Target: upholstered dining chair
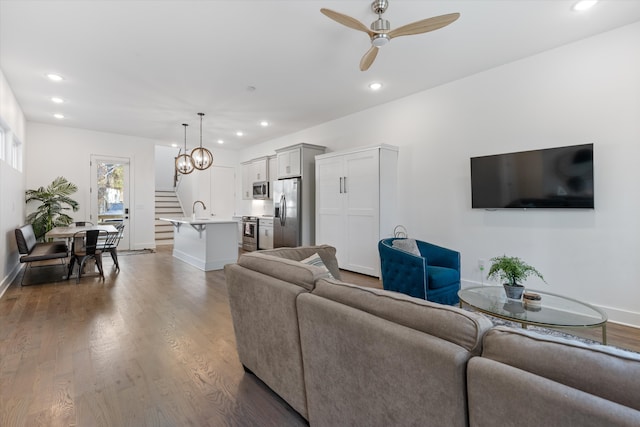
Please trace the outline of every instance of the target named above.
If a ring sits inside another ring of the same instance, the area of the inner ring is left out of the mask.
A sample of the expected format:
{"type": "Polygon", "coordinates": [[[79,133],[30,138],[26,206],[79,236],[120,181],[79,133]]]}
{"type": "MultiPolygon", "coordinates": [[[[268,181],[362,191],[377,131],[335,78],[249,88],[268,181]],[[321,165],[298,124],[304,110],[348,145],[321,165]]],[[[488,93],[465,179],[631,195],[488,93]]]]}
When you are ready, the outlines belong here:
{"type": "Polygon", "coordinates": [[[73,270],[74,264],[78,262],[78,273],[75,281],[78,283],[87,260],[93,258],[95,261],[101,276],[104,280],[104,276],[102,264],[102,251],[99,247],[99,240],[105,239],[108,237],[108,233],[103,230],[89,230],[87,231],[75,233],[72,240],[72,247],[68,273],[68,277],[71,277],[73,270]],[[84,246],[80,245],[80,242],[84,242],[84,246]]]}
{"type": "Polygon", "coordinates": [[[380,241],[378,245],[381,264],[382,283],[384,289],[403,293],[412,296],[447,305],[456,305],[459,301],[457,293],[460,289],[460,253],[454,250],[442,247],[426,242],[412,239],[400,238],[388,238],[380,241]]]}

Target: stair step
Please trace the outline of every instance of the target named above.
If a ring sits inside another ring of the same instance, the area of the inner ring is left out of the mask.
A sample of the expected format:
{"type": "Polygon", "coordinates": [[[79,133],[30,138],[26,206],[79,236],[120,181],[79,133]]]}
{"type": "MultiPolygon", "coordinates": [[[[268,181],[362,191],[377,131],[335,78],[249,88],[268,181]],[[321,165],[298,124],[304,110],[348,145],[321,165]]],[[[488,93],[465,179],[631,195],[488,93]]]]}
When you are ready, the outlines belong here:
{"type": "Polygon", "coordinates": [[[185,216],[177,196],[174,191],[155,191],[155,219],[154,223],[155,233],[155,239],[156,245],[172,245],[174,241],[174,226],[168,222],[157,219],[160,217],[183,217],[185,216]]]}

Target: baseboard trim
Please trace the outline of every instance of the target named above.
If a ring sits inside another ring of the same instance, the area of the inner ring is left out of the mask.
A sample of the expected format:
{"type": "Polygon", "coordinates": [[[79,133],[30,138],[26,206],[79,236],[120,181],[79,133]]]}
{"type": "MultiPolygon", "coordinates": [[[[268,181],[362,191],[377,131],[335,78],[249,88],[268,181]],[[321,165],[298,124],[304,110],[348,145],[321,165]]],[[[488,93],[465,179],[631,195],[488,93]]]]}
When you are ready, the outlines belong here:
{"type": "Polygon", "coordinates": [[[10,273],[8,276],[6,276],[0,284],[0,298],[3,298],[2,297],[11,284],[18,275],[22,266],[22,264],[18,264],[10,273]]]}

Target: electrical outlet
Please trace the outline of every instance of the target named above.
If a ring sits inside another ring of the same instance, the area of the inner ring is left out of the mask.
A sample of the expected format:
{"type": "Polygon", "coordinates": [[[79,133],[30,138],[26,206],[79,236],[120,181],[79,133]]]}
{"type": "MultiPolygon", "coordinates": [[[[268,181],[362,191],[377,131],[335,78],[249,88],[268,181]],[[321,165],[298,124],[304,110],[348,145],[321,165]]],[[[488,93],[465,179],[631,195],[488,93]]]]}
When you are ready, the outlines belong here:
{"type": "Polygon", "coordinates": [[[486,262],[487,261],[483,259],[479,259],[478,262],[478,267],[480,271],[484,271],[486,262]]]}

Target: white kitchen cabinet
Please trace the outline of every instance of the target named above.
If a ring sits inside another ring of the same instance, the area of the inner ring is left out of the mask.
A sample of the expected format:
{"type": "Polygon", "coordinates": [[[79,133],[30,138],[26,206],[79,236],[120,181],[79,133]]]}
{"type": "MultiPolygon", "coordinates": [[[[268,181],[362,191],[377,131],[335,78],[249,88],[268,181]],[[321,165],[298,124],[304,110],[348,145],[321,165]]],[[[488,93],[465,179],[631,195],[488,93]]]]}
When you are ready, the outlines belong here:
{"type": "Polygon", "coordinates": [[[267,249],[273,249],[273,218],[259,218],[258,221],[258,247],[260,250],[267,249]]]}
{"type": "Polygon", "coordinates": [[[249,162],[245,162],[241,164],[242,178],[242,199],[246,200],[248,199],[252,199],[253,195],[253,191],[252,187],[253,181],[251,178],[252,170],[252,163],[250,160],[249,162]]]}
{"type": "Polygon", "coordinates": [[[392,236],[396,221],[395,215],[397,183],[397,163],[398,149],[388,144],[341,152],[334,152],[316,156],[316,244],[327,244],[336,247],[339,267],[351,271],[379,277],[379,256],[377,246],[380,239],[392,236]]]}
{"type": "Polygon", "coordinates": [[[246,200],[249,199],[253,199],[253,184],[256,182],[265,181],[269,180],[268,161],[268,157],[263,157],[242,163],[241,162],[242,178],[242,199],[246,200]]]}
{"type": "Polygon", "coordinates": [[[277,156],[273,155],[275,156],[269,156],[268,159],[268,174],[269,178],[268,180],[272,185],[273,181],[274,181],[278,179],[277,161],[277,156]]]}
{"type": "Polygon", "coordinates": [[[268,181],[268,158],[263,156],[263,158],[255,159],[250,163],[250,177],[252,182],[268,181]]]}
{"type": "Polygon", "coordinates": [[[278,178],[284,178],[301,176],[301,154],[302,148],[298,147],[296,148],[290,149],[283,151],[277,153],[278,174],[278,178]]]}

